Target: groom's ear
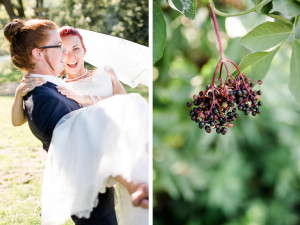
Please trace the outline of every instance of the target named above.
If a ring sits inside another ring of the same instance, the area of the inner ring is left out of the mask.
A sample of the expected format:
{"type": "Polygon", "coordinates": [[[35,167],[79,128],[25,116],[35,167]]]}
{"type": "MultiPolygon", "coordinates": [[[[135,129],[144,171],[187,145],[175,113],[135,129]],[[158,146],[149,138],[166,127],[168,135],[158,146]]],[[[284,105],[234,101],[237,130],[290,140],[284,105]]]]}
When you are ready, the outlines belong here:
{"type": "Polygon", "coordinates": [[[44,57],[42,50],[38,48],[34,48],[32,51],[32,54],[33,58],[39,61],[41,61],[45,58],[44,57]]]}

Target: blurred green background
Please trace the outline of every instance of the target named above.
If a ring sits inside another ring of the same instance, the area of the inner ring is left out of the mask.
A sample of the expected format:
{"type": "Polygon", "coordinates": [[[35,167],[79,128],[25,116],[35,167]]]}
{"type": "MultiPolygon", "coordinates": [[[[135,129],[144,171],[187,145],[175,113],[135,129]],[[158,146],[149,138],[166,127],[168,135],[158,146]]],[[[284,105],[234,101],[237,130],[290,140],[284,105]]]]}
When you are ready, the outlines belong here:
{"type": "MultiPolygon", "coordinates": [[[[189,109],[186,104],[196,94],[211,82],[214,70],[220,58],[214,28],[207,8],[200,5],[197,12],[195,20],[191,21],[169,7],[165,1],[156,1],[162,9],[167,26],[167,41],[164,52],[163,58],[154,65],[153,100],[153,142],[154,151],[153,155],[154,169],[153,175],[154,201],[154,225],[161,225],[272,225],[300,225],[300,181],[299,177],[300,165],[300,106],[288,90],[289,66],[291,54],[291,40],[287,40],[274,59],[262,86],[254,88],[262,91],[262,113],[255,117],[241,115],[225,136],[213,132],[209,134],[199,129],[197,124],[190,120],[189,109]]],[[[246,15],[233,18],[218,17],[222,41],[226,56],[237,63],[249,52],[239,44],[240,38],[256,26],[270,18],[256,13],[246,15]]],[[[247,1],[219,1],[227,4],[217,4],[218,8],[224,11],[233,10],[243,10],[247,1]]]]}
{"type": "MultiPolygon", "coordinates": [[[[10,61],[8,43],[5,39],[3,33],[3,27],[15,17],[24,17],[28,19],[37,17],[51,19],[60,26],[67,25],[99,32],[111,35],[132,41],[143,45],[148,46],[148,0],[132,0],[128,1],[114,0],[64,0],[60,1],[56,0],[5,0],[0,2],[0,115],[0,225],[28,225],[41,224],[40,211],[40,194],[45,161],[47,154],[42,148],[41,144],[31,133],[27,124],[20,127],[13,127],[11,123],[10,110],[12,105],[14,92],[24,73],[17,70],[10,61]],[[10,6],[11,10],[9,15],[7,10],[10,6]]],[[[141,94],[144,98],[148,100],[148,88],[141,85],[135,88],[124,85],[127,93],[136,92],[141,94]]],[[[65,225],[74,224],[70,219],[65,225]]]]}

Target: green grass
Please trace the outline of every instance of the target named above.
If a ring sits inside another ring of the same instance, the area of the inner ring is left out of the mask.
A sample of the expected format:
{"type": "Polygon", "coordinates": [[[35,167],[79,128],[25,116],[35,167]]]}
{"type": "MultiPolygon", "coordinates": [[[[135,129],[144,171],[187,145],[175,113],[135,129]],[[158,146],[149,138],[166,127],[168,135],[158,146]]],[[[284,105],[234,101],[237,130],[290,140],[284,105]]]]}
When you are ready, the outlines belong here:
{"type": "MultiPolygon", "coordinates": [[[[0,225],[7,225],[11,224],[22,225],[26,225],[41,224],[40,211],[40,197],[42,178],[46,156],[46,152],[42,149],[41,144],[32,134],[27,124],[20,127],[12,127],[10,119],[10,109],[13,101],[13,97],[0,97],[0,152],[0,225]]],[[[67,225],[75,224],[69,220],[66,224],[67,225]]]]}
{"type": "Polygon", "coordinates": [[[6,60],[4,61],[0,61],[0,84],[3,83],[16,82],[20,82],[25,73],[20,71],[16,69],[10,60],[6,60]]]}

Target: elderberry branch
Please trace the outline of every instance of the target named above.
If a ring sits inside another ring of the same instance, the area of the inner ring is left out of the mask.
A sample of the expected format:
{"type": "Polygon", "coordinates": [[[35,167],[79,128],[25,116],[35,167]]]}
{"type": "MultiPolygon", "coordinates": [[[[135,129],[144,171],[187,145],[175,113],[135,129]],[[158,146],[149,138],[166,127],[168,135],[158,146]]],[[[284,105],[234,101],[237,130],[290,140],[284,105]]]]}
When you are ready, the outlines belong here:
{"type": "MultiPolygon", "coordinates": [[[[224,56],[224,53],[221,41],[219,30],[212,0],[207,0],[211,2],[208,6],[211,12],[212,17],[217,38],[221,55],[221,57],[215,69],[213,76],[211,85],[208,85],[204,91],[201,91],[193,96],[192,102],[187,102],[187,105],[190,109],[191,120],[197,123],[200,129],[204,128],[207,133],[211,133],[214,128],[216,133],[224,135],[227,133],[228,129],[233,127],[233,122],[239,117],[238,110],[243,112],[246,116],[250,113],[254,116],[261,113],[259,106],[261,106],[260,96],[263,92],[254,90],[253,91],[254,83],[262,84],[261,80],[257,81],[257,82],[247,78],[240,70],[234,62],[224,56]],[[230,73],[226,63],[232,64],[238,71],[238,75],[234,76],[230,73]],[[227,73],[225,80],[222,79],[222,72],[227,73]],[[216,81],[216,76],[219,71],[219,77],[216,81]]],[[[270,1],[268,0],[263,0],[263,2],[270,1]]]]}
{"type": "Polygon", "coordinates": [[[222,69],[222,63],[223,65],[222,59],[221,59],[218,64],[214,72],[213,79],[211,85],[212,86],[214,86],[215,82],[215,78],[219,68],[221,66],[222,69]]]}
{"type": "Polygon", "coordinates": [[[259,4],[252,8],[248,10],[236,13],[225,13],[220,11],[214,7],[214,10],[217,15],[225,17],[232,17],[244,15],[254,12],[258,10],[268,3],[272,1],[270,0],[265,0],[267,1],[263,1],[259,4]]]}
{"type": "Polygon", "coordinates": [[[225,58],[225,57],[222,45],[220,36],[219,29],[217,21],[216,15],[214,11],[214,5],[213,3],[209,3],[208,6],[210,10],[212,17],[214,25],[217,38],[219,46],[219,48],[221,56],[221,57],[222,62],[225,58]]]}

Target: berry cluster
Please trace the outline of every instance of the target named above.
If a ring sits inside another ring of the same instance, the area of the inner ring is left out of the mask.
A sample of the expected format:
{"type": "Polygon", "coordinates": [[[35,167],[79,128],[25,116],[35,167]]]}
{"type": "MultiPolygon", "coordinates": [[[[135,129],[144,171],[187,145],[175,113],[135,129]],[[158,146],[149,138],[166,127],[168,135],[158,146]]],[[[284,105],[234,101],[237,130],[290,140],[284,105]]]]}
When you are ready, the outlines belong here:
{"type": "Polygon", "coordinates": [[[206,91],[200,91],[198,95],[193,95],[193,102],[188,102],[187,105],[190,109],[190,115],[192,120],[198,123],[200,129],[205,128],[206,133],[211,133],[212,129],[216,129],[216,132],[225,135],[229,128],[233,127],[233,123],[239,116],[238,112],[241,111],[246,115],[252,114],[254,116],[261,113],[261,109],[258,107],[262,105],[260,99],[261,91],[253,90],[254,84],[256,83],[260,85],[263,84],[261,80],[258,81],[250,80],[243,74],[235,63],[229,59],[225,57],[221,41],[216,15],[215,15],[213,3],[209,3],[208,6],[210,10],[215,29],[220,51],[221,58],[215,70],[211,85],[206,88],[206,91]],[[231,63],[236,68],[238,75],[234,76],[230,73],[226,63],[231,63]],[[227,75],[224,81],[222,78],[222,74],[224,67],[227,75]],[[216,82],[215,81],[216,75],[220,69],[220,75],[216,82]]]}
{"type": "MultiPolygon", "coordinates": [[[[229,128],[233,127],[233,123],[239,116],[239,111],[242,111],[246,115],[252,114],[254,117],[262,111],[259,107],[263,104],[260,100],[261,91],[253,90],[254,84],[256,83],[260,85],[263,84],[261,80],[257,81],[249,80],[244,74],[240,73],[235,77],[228,74],[224,82],[220,77],[217,81],[218,85],[215,84],[214,79],[211,85],[207,87],[206,91],[200,91],[198,95],[193,95],[193,102],[188,102],[187,106],[191,108],[190,113],[191,119],[197,123],[201,129],[204,128],[207,133],[211,133],[212,129],[216,129],[216,133],[226,134],[229,128]]],[[[218,69],[219,64],[216,70],[218,69]]],[[[214,78],[216,73],[215,71],[214,78]]]]}

